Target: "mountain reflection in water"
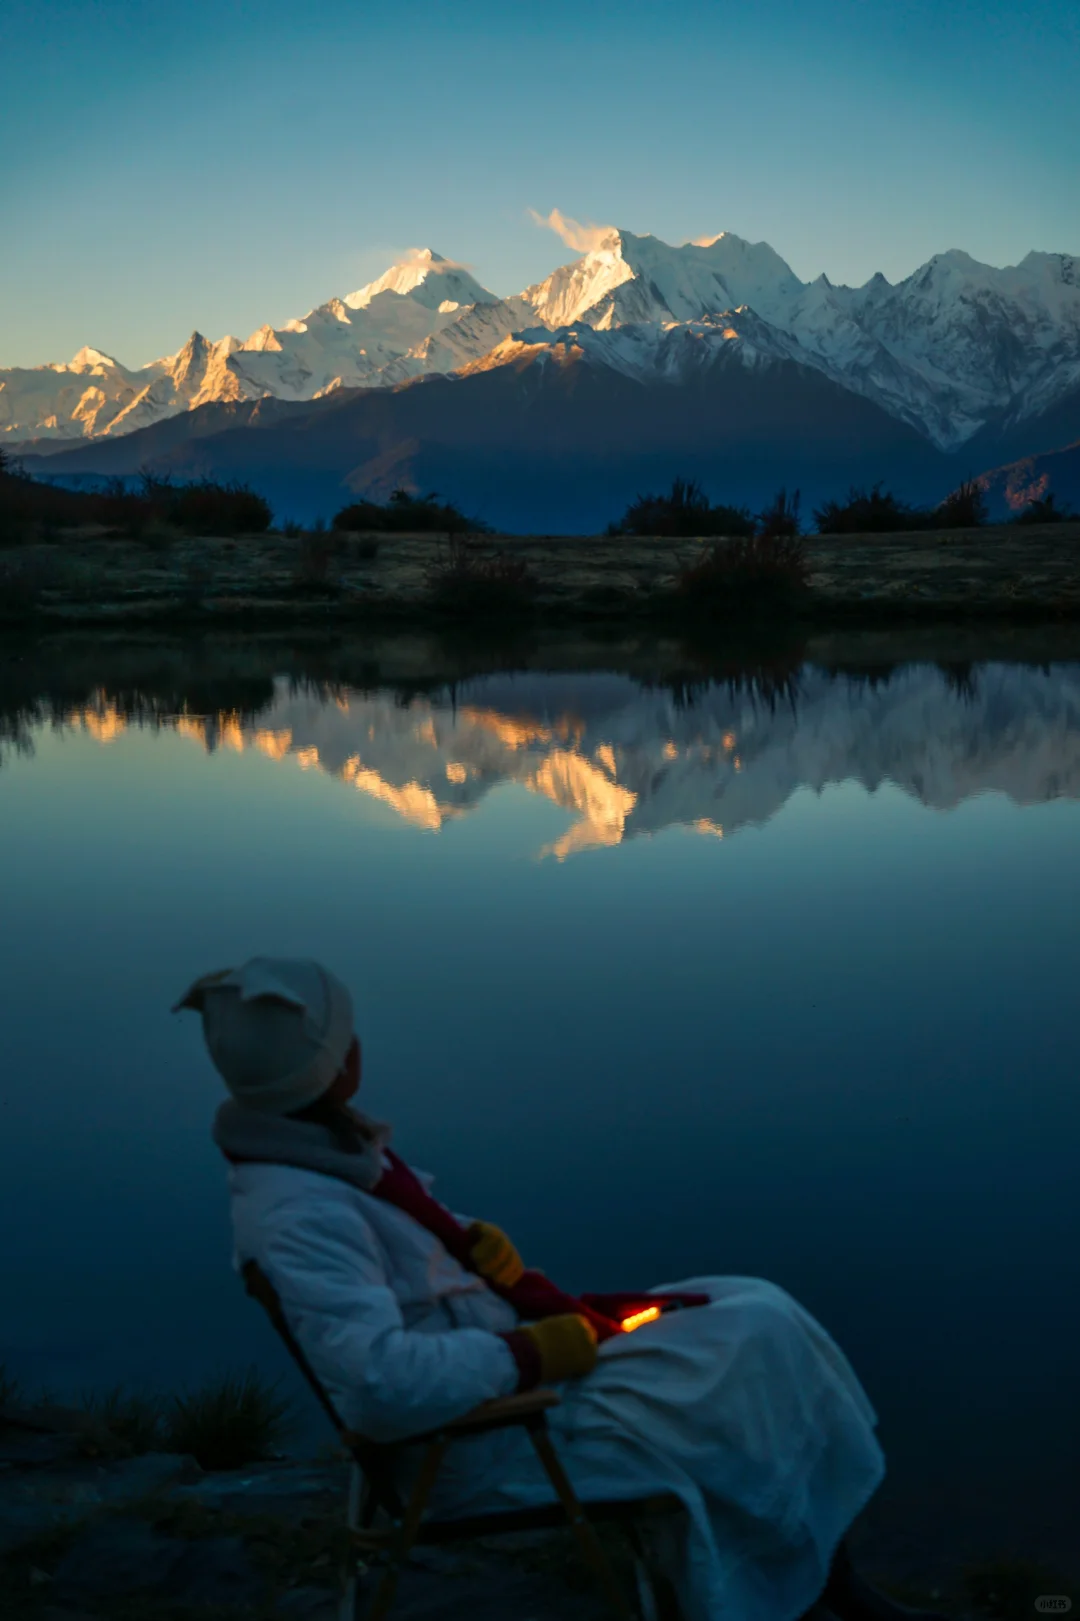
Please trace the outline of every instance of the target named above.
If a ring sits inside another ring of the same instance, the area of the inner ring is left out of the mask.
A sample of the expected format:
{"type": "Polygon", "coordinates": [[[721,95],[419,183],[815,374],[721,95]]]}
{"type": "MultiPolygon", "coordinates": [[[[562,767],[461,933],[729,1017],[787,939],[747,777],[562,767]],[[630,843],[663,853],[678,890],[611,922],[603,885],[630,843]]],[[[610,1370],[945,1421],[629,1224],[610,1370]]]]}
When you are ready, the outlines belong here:
{"type": "MultiPolygon", "coordinates": [[[[718,838],[769,821],[796,790],[852,780],[870,791],[890,781],[928,807],[946,810],[979,793],[1000,792],[1021,805],[1080,795],[1080,665],[1029,667],[990,663],[960,674],[932,665],[906,665],[877,681],[805,667],[780,695],[736,683],[712,683],[687,695],[610,674],[491,676],[413,698],[275,679],[271,698],[254,712],[153,714],[153,724],[170,726],[208,751],[255,749],[270,758],[321,771],[388,807],[408,823],[433,832],[474,809],[497,784],[512,783],[545,797],[577,818],[568,830],[538,853],[558,858],[679,825],[718,838]]],[[[101,690],[89,704],[67,710],[62,722],[107,744],[141,715],[101,690]]]]}

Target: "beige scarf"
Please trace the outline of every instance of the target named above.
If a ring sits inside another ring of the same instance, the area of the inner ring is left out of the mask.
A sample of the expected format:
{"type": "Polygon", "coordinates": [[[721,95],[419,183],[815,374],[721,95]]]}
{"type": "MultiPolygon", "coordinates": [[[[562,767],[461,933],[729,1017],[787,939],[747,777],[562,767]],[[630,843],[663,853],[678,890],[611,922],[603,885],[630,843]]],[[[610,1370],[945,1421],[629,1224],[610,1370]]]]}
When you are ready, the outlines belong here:
{"type": "Polygon", "coordinates": [[[275,1163],[306,1169],[346,1181],[366,1192],[373,1191],[384,1171],[383,1152],[391,1138],[391,1127],[355,1111],[351,1112],[358,1125],[358,1147],[354,1150],[344,1148],[327,1125],[275,1115],[243,1106],[230,1098],[218,1108],[213,1127],[213,1140],[229,1160],[275,1163]]]}

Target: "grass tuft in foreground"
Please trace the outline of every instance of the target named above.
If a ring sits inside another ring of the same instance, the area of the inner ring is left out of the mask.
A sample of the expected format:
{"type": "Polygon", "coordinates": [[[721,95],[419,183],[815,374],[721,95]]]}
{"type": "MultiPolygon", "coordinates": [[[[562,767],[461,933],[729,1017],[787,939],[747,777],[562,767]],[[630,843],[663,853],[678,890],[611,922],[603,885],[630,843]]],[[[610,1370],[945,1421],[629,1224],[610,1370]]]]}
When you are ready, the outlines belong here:
{"type": "Polygon", "coordinates": [[[216,1471],[240,1468],[269,1457],[287,1434],[291,1418],[291,1404],[279,1394],[279,1383],[265,1380],[253,1367],[239,1374],[229,1374],[183,1397],[174,1397],[166,1412],[162,1427],[162,1444],[168,1451],[192,1455],[204,1470],[216,1471]]]}
{"type": "Polygon", "coordinates": [[[83,1405],[86,1411],[106,1427],[111,1434],[137,1454],[164,1449],[164,1430],[167,1400],[159,1395],[129,1391],[118,1385],[110,1390],[93,1394],[85,1398],[83,1405]]]}

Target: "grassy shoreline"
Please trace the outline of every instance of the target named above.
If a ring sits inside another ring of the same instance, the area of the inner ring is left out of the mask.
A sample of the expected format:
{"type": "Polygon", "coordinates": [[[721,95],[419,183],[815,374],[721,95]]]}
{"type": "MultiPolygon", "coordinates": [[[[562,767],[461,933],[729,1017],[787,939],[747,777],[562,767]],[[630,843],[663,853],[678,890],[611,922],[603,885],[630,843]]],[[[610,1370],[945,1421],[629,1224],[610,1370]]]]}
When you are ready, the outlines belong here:
{"type": "MultiPolygon", "coordinates": [[[[199,538],[170,533],[125,539],[87,527],[0,551],[0,626],[34,628],[121,625],[339,625],[440,627],[521,621],[552,627],[618,624],[675,628],[740,622],[747,616],[744,603],[700,602],[679,587],[680,577],[707,558],[714,539],[649,537],[481,537],[462,545],[443,535],[275,534],[199,538]]],[[[750,617],[818,628],[942,621],[1016,622],[1080,618],[1080,522],[893,534],[807,537],[803,543],[808,575],[807,590],[781,608],[766,603],[750,617]]]]}

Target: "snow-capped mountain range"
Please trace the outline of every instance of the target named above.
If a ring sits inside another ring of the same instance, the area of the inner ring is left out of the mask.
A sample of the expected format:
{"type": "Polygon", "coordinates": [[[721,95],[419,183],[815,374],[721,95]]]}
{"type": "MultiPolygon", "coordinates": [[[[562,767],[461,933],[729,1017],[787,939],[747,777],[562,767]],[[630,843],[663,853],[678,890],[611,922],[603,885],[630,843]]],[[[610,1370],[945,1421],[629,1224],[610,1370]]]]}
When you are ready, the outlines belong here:
{"type": "Polygon", "coordinates": [[[589,253],[507,300],[488,292],[467,269],[425,248],[346,298],[334,298],[281,328],[261,327],[243,341],[229,336],[212,343],[196,331],[177,353],[134,370],[93,348],[83,348],[69,363],[0,370],[0,442],[114,438],[211,402],[314,400],[344,388],[390,388],[431,374],[463,374],[532,363],[595,365],[643,381],[679,383],[718,366],[754,371],[791,361],[809,368],[915,429],[940,451],[952,452],[988,426],[1001,430],[1044,414],[1080,387],[1080,261],[1062,253],[1029,253],[1019,265],[998,270],[957,250],[945,251],[896,286],[877,275],[859,289],[832,285],[824,275],[804,284],[771,247],[727,234],[673,248],[656,238],[612,229],[589,253]]]}

